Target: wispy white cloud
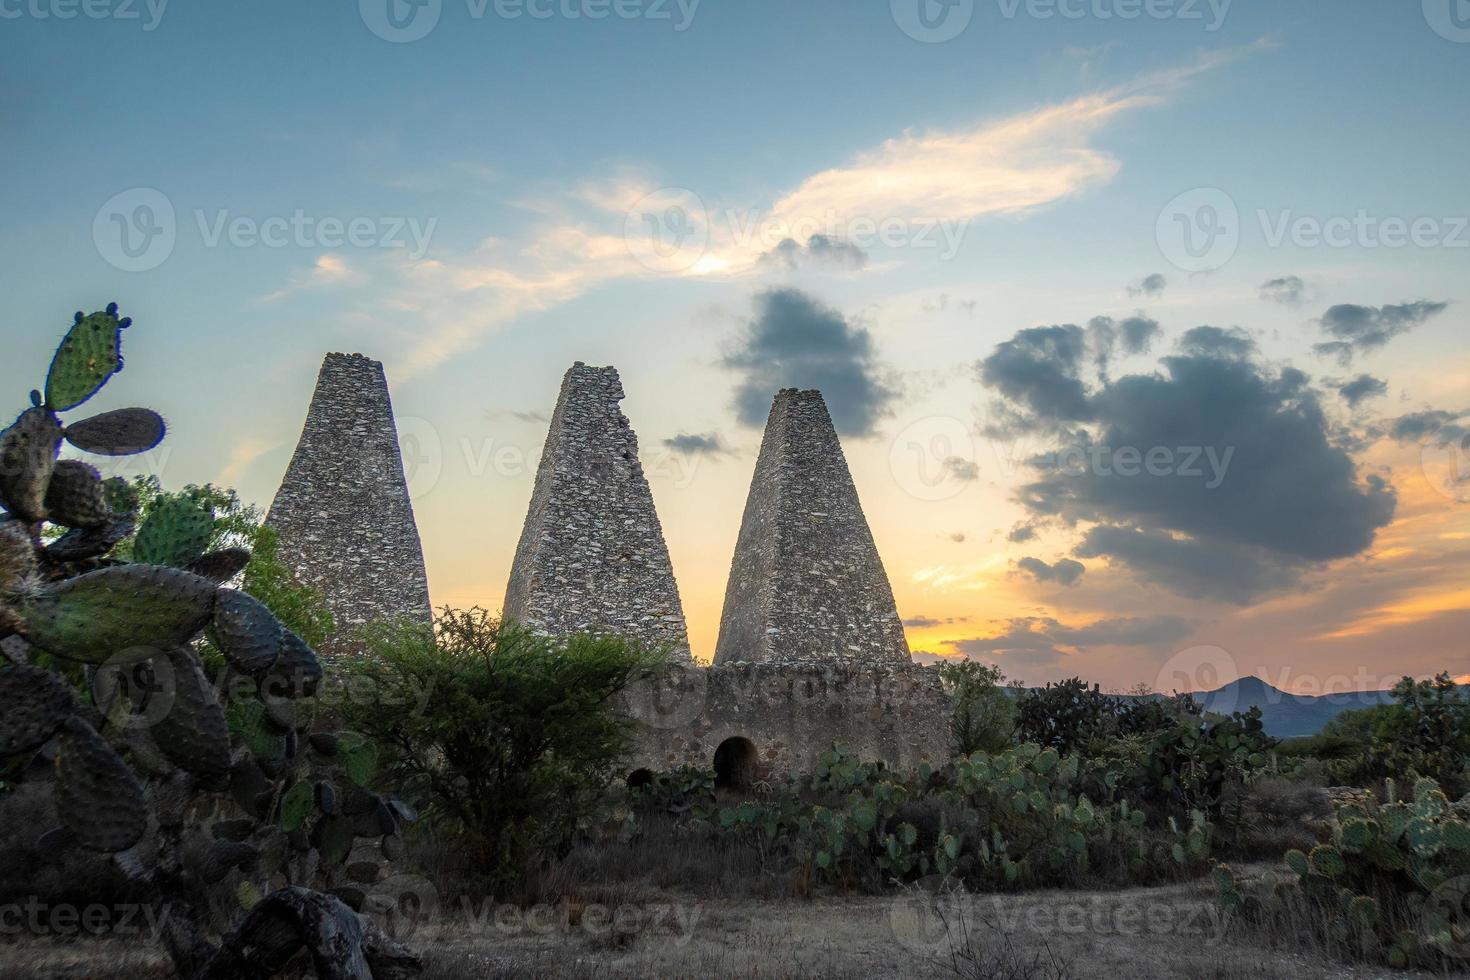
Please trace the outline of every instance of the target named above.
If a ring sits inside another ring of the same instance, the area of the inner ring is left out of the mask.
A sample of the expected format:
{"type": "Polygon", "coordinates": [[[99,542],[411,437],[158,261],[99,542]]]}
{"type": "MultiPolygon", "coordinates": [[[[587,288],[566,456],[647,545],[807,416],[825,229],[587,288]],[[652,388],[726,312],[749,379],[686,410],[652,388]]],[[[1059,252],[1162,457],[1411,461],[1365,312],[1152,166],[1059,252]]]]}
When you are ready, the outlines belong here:
{"type": "MultiPolygon", "coordinates": [[[[416,261],[394,256],[384,273],[389,295],[373,297],[373,310],[354,317],[412,339],[398,369],[400,376],[424,373],[512,319],[554,308],[609,282],[667,277],[727,279],[771,274],[771,264],[761,259],[787,235],[803,245],[813,233],[844,238],[844,230],[871,233],[887,224],[914,234],[939,224],[950,237],[973,220],[1023,215],[1105,184],[1119,172],[1122,161],[1091,143],[1098,133],[1126,113],[1161,102],[1199,76],[1271,43],[1264,41],[1248,47],[1203,54],[1190,63],[1143,76],[1123,85],[964,128],[907,132],[806,179],[771,202],[702,200],[688,192],[660,190],[654,177],[633,171],[525,194],[511,203],[533,217],[527,233],[512,240],[490,237],[468,252],[416,261]],[[637,242],[645,222],[672,221],[677,240],[670,246],[637,242]]],[[[266,298],[274,299],[334,275],[319,262],[309,278],[266,298]]]]}

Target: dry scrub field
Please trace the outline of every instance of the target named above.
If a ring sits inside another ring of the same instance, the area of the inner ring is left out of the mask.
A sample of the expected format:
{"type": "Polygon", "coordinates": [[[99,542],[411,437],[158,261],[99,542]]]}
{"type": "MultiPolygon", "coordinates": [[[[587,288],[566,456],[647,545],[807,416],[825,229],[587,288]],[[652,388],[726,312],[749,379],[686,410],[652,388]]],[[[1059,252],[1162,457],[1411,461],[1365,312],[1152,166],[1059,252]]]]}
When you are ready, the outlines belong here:
{"type": "MultiPolygon", "coordinates": [[[[669,891],[620,892],[615,905],[561,902],[524,913],[493,907],[446,909],[422,925],[415,941],[426,956],[426,977],[439,979],[628,977],[847,978],[965,977],[980,980],[1059,980],[1063,978],[1106,978],[1110,980],[1344,980],[1421,976],[1348,965],[1303,948],[1262,949],[1257,938],[1224,933],[1207,882],[1121,892],[1037,892],[1018,895],[857,897],[695,900],[669,891]]],[[[143,945],[112,941],[27,939],[0,945],[0,976],[10,980],[170,978],[165,958],[143,945]]]]}

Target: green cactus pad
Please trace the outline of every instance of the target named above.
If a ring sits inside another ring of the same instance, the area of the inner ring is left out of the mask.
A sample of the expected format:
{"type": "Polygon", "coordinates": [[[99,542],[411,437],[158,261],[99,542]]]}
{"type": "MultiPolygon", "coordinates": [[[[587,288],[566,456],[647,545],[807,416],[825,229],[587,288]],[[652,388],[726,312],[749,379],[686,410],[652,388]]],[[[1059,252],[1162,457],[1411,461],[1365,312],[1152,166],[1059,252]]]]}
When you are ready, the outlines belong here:
{"type": "Polygon", "coordinates": [[[246,673],[255,674],[266,671],[277,662],[284,645],[283,627],[264,604],[245,592],[221,588],[217,593],[209,634],[231,665],[246,673]]]}
{"type": "Polygon", "coordinates": [[[1470,824],[1463,820],[1455,819],[1450,819],[1443,822],[1441,826],[1444,846],[1446,850],[1463,853],[1470,852],[1470,824]]]}
{"type": "Polygon", "coordinates": [[[155,505],[141,525],[134,543],[133,559],[140,563],[183,568],[201,556],[209,544],[214,532],[214,516],[211,508],[185,496],[162,499],[155,505]]]}
{"type": "Polygon", "coordinates": [[[84,847],[101,852],[114,853],[133,847],[147,830],[147,809],[143,787],[131,770],[104,739],[79,718],[71,717],[65,724],[56,761],[56,805],[63,824],[73,832],[84,847]]]}
{"type": "Polygon", "coordinates": [[[45,504],[50,522],[73,528],[97,528],[106,524],[114,517],[107,503],[100,473],[89,464],[76,460],[64,460],[55,464],[45,497],[45,504]]]}
{"type": "Polygon", "coordinates": [[[45,404],[54,411],[66,411],[84,403],[102,387],[111,376],[122,369],[121,344],[121,331],[132,324],[129,318],[118,318],[116,304],[110,304],[106,310],[85,317],[78,312],[75,322],[58,347],[50,367],[46,381],[45,404]]]}
{"type": "Polygon", "coordinates": [[[1309,857],[1311,868],[1318,874],[1331,878],[1336,878],[1346,872],[1346,864],[1341,853],[1334,847],[1326,845],[1319,845],[1313,849],[1309,857]]]}
{"type": "Polygon", "coordinates": [[[229,548],[206,553],[188,564],[187,570],[222,585],[232,579],[246,568],[252,556],[250,550],[243,548],[229,548]]]}
{"type": "Polygon", "coordinates": [[[56,656],[94,664],[143,659],[153,655],[149,647],[166,649],[182,645],[199,633],[210,619],[217,586],[208,580],[180,570],[139,565],[107,567],[58,583],[21,607],[30,642],[56,656]]]}
{"type": "Polygon", "coordinates": [[[60,563],[74,562],[104,556],[133,532],[135,521],[131,515],[114,516],[101,526],[88,528],[73,528],[47,546],[44,552],[49,560],[60,563]]]}
{"type": "Polygon", "coordinates": [[[187,648],[174,648],[165,655],[170,669],[169,682],[172,703],[166,715],[156,723],[152,733],[161,750],[173,762],[186,771],[208,779],[223,780],[231,766],[229,732],[223,708],[199,664],[197,656],[187,648]]]}
{"type": "Polygon", "coordinates": [[[63,434],[66,441],[76,448],[95,455],[112,456],[124,456],[147,452],[160,444],[166,434],[166,424],[159,414],[149,409],[135,407],[115,410],[74,422],[66,426],[63,434]]]}
{"type": "Polygon", "coordinates": [[[281,653],[277,661],[266,673],[262,680],[263,689],[272,697],[294,698],[315,695],[324,673],[323,669],[316,655],[306,643],[295,632],[283,627],[281,653]]]}
{"type": "Polygon", "coordinates": [[[50,672],[40,667],[16,666],[0,673],[0,756],[7,756],[36,750],[56,734],[75,710],[75,702],[69,687],[50,672]]]}
{"type": "Polygon", "coordinates": [[[33,524],[46,518],[45,504],[46,492],[59,451],[61,431],[60,421],[53,411],[37,407],[23,412],[10,427],[0,434],[0,506],[13,515],[33,524]]]}
{"type": "Polygon", "coordinates": [[[1300,850],[1296,849],[1286,851],[1285,860],[1287,867],[1300,876],[1304,877],[1309,873],[1310,867],[1308,856],[1300,850]]]}

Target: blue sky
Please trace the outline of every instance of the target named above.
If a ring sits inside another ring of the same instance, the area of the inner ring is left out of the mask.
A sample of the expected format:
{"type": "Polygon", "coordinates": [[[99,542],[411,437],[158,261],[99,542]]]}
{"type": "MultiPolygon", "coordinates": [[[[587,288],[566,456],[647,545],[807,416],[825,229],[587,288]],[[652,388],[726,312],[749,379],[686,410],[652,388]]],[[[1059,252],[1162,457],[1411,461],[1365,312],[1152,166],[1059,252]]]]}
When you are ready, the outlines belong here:
{"type": "Polygon", "coordinates": [[[72,310],[117,300],[139,323],[128,337],[128,372],[104,397],[155,404],[173,423],[165,482],[227,481],[264,505],[284,471],[323,352],[353,349],[385,360],[400,416],[436,459],[416,498],[436,601],[498,606],[558,377],[574,359],[620,367],[690,616],[696,655],[708,656],[759,431],[739,421],[733,402],[742,385],[803,384],[813,362],[787,353],[752,371],[755,333],[798,338],[803,325],[763,321],[770,290],[794,290],[833,313],[846,341],[821,370],[864,383],[827,393],[836,413],[864,397],[873,423],[845,434],[849,458],[906,618],[913,647],[944,655],[982,648],[1030,679],[1079,672],[1121,685],[1151,680],[1179,651],[1218,645],[1246,672],[1291,668],[1319,678],[1343,660],[1389,669],[1382,650],[1410,645],[1423,653],[1403,670],[1470,669],[1448,638],[1466,623],[1453,585],[1466,506],[1421,471],[1426,448],[1381,437],[1393,420],[1418,411],[1464,411],[1466,239],[1470,46],[1444,2],[1163,3],[1150,8],[1171,16],[1124,18],[1131,0],[959,4],[969,26],[949,40],[926,44],[902,30],[918,0],[624,3],[632,17],[566,17],[597,2],[558,0],[544,19],[444,0],[426,37],[396,44],[374,34],[388,3],[107,4],[67,20],[68,0],[0,0],[0,96],[6,219],[0,229],[11,355],[0,371],[21,406],[72,310]],[[1246,330],[1260,371],[1299,366],[1330,397],[1334,378],[1370,373],[1387,391],[1352,410],[1325,396],[1328,434],[1358,483],[1378,474],[1398,492],[1395,515],[1353,556],[1289,565],[1246,605],[1169,591],[1119,554],[1080,556],[1087,573],[1071,585],[1023,574],[1021,558],[1074,556],[1091,521],[1120,525],[1128,513],[1069,515],[1024,544],[1006,535],[1034,515],[1016,497],[1026,478],[996,452],[997,391],[978,380],[980,362],[1026,327],[1087,322],[1100,315],[1157,319],[1167,339],[1117,370],[1152,373],[1171,342],[1201,323],[1246,330]],[[1343,367],[1312,352],[1336,306],[1410,309],[1408,327],[1343,367]],[[905,434],[920,430],[927,453],[955,424],[977,469],[940,496],[899,471],[905,434]],[[1236,210],[1237,247],[1198,270],[1170,237],[1172,207],[1198,223],[1222,200],[1236,210]],[[1178,619],[1132,643],[1008,641],[1005,637],[1164,615],[1178,619]],[[163,220],[159,197],[173,213],[171,249],[145,251],[131,272],[112,218],[163,220]],[[674,205],[693,215],[698,254],[658,256],[639,231],[674,205]],[[825,239],[843,245],[871,221],[895,221],[897,239],[817,252],[808,222],[837,216],[825,239]],[[1374,246],[1383,221],[1426,219],[1423,244],[1374,246]],[[1342,248],[1312,242],[1311,227],[1362,215],[1374,232],[1349,231],[1342,248]],[[1337,636],[1363,601],[1352,576],[1376,583],[1383,614],[1337,636]],[[717,436],[719,452],[680,456],[662,444],[681,433],[717,436]],[[1262,283],[1295,276],[1295,303],[1263,300],[1262,283]],[[957,231],[954,248],[921,240],[935,222],[957,231]],[[1308,236],[1273,244],[1271,231],[1302,219],[1308,236]],[[770,222],[771,241],[740,236],[741,221],[770,222]],[[358,244],[336,242],[331,223],[364,228],[358,244]],[[302,226],[271,248],[252,233],[302,226]],[[800,229],[794,253],[777,252],[782,228],[800,229]]]}

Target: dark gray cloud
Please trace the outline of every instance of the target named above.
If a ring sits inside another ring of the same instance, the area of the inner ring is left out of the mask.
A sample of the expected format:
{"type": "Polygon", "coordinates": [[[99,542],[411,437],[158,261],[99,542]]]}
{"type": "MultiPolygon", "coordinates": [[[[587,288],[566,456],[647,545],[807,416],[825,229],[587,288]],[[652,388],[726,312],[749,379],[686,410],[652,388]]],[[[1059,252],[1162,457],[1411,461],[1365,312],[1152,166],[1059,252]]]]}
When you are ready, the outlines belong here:
{"type": "Polygon", "coordinates": [[[996,636],[967,638],[948,642],[949,646],[969,657],[980,659],[997,659],[1004,664],[1042,666],[1055,663],[1067,656],[1062,650],[1079,651],[1101,646],[1149,647],[1175,643],[1193,632],[1194,624],[1179,616],[1161,616],[1109,618],[1078,626],[1068,626],[1051,617],[1018,617],[1006,621],[1004,630],[996,636]]]}
{"type": "Polygon", "coordinates": [[[1014,543],[1022,543],[1034,539],[1036,535],[1036,530],[1033,525],[1022,523],[1013,527],[1007,536],[1007,540],[1014,543]]]}
{"type": "Polygon", "coordinates": [[[1470,412],[1453,412],[1441,410],[1426,410],[1387,420],[1383,429],[1375,434],[1385,435],[1401,443],[1417,443],[1431,441],[1440,445],[1447,445],[1470,435],[1470,423],[1461,421],[1470,416],[1470,412]]]}
{"type": "Polygon", "coordinates": [[[1222,328],[1203,324],[1187,331],[1178,342],[1179,349],[1187,354],[1208,357],[1220,357],[1238,359],[1250,357],[1257,351],[1256,341],[1246,331],[1239,327],[1222,328]]]}
{"type": "Polygon", "coordinates": [[[941,618],[921,615],[903,620],[903,625],[910,628],[921,629],[967,622],[971,617],[945,617],[941,618]]]}
{"type": "Polygon", "coordinates": [[[725,365],[743,375],[734,395],[738,420],[750,426],[763,426],[775,394],[784,387],[815,388],[822,392],[838,432],[845,435],[869,435],[897,397],[897,392],[886,382],[868,330],[849,324],[843,315],[796,289],[776,289],[755,296],[756,315],[736,348],[724,358],[725,365]]]}
{"type": "Polygon", "coordinates": [[[763,254],[759,260],[762,264],[783,266],[789,270],[794,270],[811,265],[821,265],[858,271],[866,267],[869,257],[862,248],[850,242],[822,234],[813,234],[804,246],[792,238],[785,238],[773,249],[763,254]]]}
{"type": "Polygon", "coordinates": [[[959,480],[967,482],[977,480],[979,476],[979,465],[972,460],[956,456],[946,457],[942,464],[943,469],[952,476],[959,480]]]}
{"type": "Polygon", "coordinates": [[[682,433],[673,437],[664,439],[663,445],[675,451],[690,455],[720,456],[729,454],[733,451],[726,446],[721,436],[717,433],[695,434],[682,433]]]}
{"type": "Polygon", "coordinates": [[[1387,382],[1367,374],[1361,374],[1356,377],[1340,384],[1336,389],[1341,396],[1352,408],[1356,408],[1364,401],[1370,398],[1385,396],[1387,392],[1387,382]]]}
{"type": "Polygon", "coordinates": [[[1259,286],[1259,294],[1263,300],[1291,307],[1299,306],[1305,298],[1307,287],[1302,278],[1294,275],[1290,275],[1272,279],[1259,286]]]}
{"type": "Polygon", "coordinates": [[[1113,525],[1096,525],[1088,531],[1073,552],[1084,558],[1105,558],[1131,570],[1139,578],[1187,597],[1246,604],[1265,591],[1294,586],[1300,574],[1298,563],[1284,562],[1263,546],[1181,537],[1165,532],[1113,525]]]}
{"type": "Polygon", "coordinates": [[[1127,291],[1130,296],[1156,296],[1162,294],[1167,286],[1167,281],[1164,275],[1157,272],[1144,277],[1137,282],[1129,286],[1127,291]]]}
{"type": "Polygon", "coordinates": [[[949,535],[949,539],[955,543],[964,543],[967,539],[967,535],[963,532],[954,532],[949,535]]]}
{"type": "Polygon", "coordinates": [[[978,374],[982,383],[999,391],[1004,397],[1021,404],[1041,419],[1076,420],[1090,417],[1088,390],[1080,376],[1087,350],[1087,337],[1081,327],[1071,324],[1029,328],[1019,331],[1012,340],[1001,343],[992,354],[978,365],[978,374]]]}
{"type": "Polygon", "coordinates": [[[1340,304],[1330,307],[1318,321],[1322,331],[1334,339],[1313,347],[1319,355],[1337,357],[1340,362],[1350,362],[1353,354],[1370,352],[1384,346],[1393,339],[1411,330],[1447,309],[1449,303],[1420,300],[1415,302],[1379,307],[1370,307],[1353,304],[1340,304]]]}
{"type": "Polygon", "coordinates": [[[1077,583],[1086,570],[1082,563],[1068,558],[1062,558],[1051,564],[1041,559],[1028,556],[1020,559],[1016,563],[1019,570],[1029,575],[1037,582],[1053,582],[1065,586],[1071,586],[1077,583]]]}
{"type": "Polygon", "coordinates": [[[1036,519],[1067,526],[1091,526],[1074,552],[1077,557],[1104,559],[1181,594],[1238,602],[1289,585],[1314,564],[1362,553],[1395,512],[1396,493],[1378,476],[1361,477],[1349,447],[1335,437],[1308,376],[1293,367],[1273,368],[1246,356],[1254,347],[1245,331],[1197,328],[1185,335],[1181,353],[1160,359],[1161,372],[1086,382],[1072,334],[1037,344],[1032,331],[1022,331],[982,364],[981,375],[1009,399],[1007,422],[1021,432],[1062,432],[1059,452],[1038,455],[1029,461],[1039,478],[1021,487],[1016,498],[1036,519]]]}
{"type": "Polygon", "coordinates": [[[1335,359],[1340,367],[1351,367],[1355,352],[1353,344],[1343,341],[1336,341],[1314,344],[1312,350],[1319,357],[1335,359]]]}

